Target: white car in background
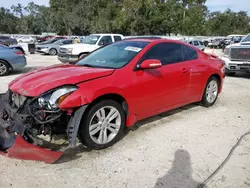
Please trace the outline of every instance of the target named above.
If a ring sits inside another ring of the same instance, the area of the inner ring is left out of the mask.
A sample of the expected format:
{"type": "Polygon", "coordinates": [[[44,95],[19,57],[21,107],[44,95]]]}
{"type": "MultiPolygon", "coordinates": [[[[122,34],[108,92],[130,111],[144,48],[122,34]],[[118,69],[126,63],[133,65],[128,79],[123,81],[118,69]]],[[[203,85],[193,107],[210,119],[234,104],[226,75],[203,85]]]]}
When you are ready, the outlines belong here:
{"type": "Polygon", "coordinates": [[[224,55],[222,58],[223,61],[224,59],[226,69],[226,73],[231,76],[235,75],[238,72],[245,72],[250,73],[250,33],[239,43],[233,44],[226,46],[225,50],[224,51],[224,55]]]}
{"type": "Polygon", "coordinates": [[[33,38],[34,37],[26,36],[22,36],[24,37],[17,38],[18,43],[33,43],[37,40],[33,38]]]}
{"type": "Polygon", "coordinates": [[[123,35],[117,34],[93,34],[88,36],[81,42],[82,43],[67,45],[61,46],[58,53],[58,58],[61,62],[65,63],[69,62],[73,62],[83,57],[102,46],[119,41],[123,40],[123,35]]]}
{"type": "Polygon", "coordinates": [[[189,41],[185,41],[185,42],[194,46],[202,51],[206,50],[205,49],[205,46],[203,42],[199,40],[187,40],[189,41]]]}

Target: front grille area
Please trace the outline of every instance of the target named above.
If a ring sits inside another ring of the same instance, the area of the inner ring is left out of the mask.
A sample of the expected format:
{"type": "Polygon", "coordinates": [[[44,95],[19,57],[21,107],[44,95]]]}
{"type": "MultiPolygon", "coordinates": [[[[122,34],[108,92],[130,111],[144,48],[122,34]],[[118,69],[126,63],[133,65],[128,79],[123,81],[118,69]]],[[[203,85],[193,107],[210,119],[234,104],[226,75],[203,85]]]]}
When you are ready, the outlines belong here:
{"type": "Polygon", "coordinates": [[[248,48],[244,47],[246,48],[231,48],[230,57],[231,60],[237,60],[250,61],[250,47],[248,48]]]}
{"type": "Polygon", "coordinates": [[[68,52],[69,51],[65,48],[60,48],[59,51],[61,54],[64,54],[68,52]]]}

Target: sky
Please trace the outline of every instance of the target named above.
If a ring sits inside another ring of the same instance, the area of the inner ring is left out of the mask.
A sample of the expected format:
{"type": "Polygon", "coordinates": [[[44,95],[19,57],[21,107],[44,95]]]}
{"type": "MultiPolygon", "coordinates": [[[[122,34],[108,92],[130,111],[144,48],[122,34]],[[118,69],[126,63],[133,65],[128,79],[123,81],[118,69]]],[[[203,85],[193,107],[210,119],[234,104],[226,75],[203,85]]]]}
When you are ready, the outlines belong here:
{"type": "MultiPolygon", "coordinates": [[[[234,11],[241,11],[239,10],[247,11],[250,16],[250,0],[207,0],[207,5],[209,10],[212,11],[223,11],[229,8],[234,11]]],[[[0,7],[4,7],[9,8],[14,4],[20,3],[25,5],[29,3],[28,2],[32,1],[40,5],[49,5],[49,0],[0,0],[0,7]]]]}

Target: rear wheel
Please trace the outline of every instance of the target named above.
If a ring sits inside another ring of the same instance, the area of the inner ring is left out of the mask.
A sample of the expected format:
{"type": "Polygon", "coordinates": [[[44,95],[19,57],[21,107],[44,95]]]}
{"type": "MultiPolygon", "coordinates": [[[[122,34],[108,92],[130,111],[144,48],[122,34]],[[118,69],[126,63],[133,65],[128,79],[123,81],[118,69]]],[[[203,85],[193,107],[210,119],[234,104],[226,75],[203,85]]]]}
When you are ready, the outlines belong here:
{"type": "Polygon", "coordinates": [[[203,96],[202,100],[202,104],[206,107],[209,107],[213,105],[216,101],[218,97],[219,89],[219,80],[215,77],[214,76],[210,78],[207,83],[203,96]]]}
{"type": "Polygon", "coordinates": [[[57,50],[53,48],[49,50],[49,54],[52,55],[57,55],[57,50]]]}
{"type": "Polygon", "coordinates": [[[0,76],[3,76],[8,74],[10,70],[10,68],[8,64],[8,63],[5,62],[0,60],[0,76]]]}
{"type": "Polygon", "coordinates": [[[125,122],[125,113],[121,105],[115,101],[111,100],[105,100],[93,105],[86,113],[83,118],[81,124],[79,131],[79,137],[82,143],[86,146],[91,149],[97,149],[97,150],[106,148],[111,146],[117,142],[122,138],[124,134],[126,129],[125,122]]]}

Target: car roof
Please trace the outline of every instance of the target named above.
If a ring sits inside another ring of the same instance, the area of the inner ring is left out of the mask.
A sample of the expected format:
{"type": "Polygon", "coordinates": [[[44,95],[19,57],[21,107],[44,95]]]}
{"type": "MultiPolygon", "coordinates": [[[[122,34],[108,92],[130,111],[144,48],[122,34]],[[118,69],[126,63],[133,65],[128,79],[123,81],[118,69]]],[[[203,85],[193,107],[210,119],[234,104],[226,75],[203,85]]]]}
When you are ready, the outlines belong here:
{"type": "Polygon", "coordinates": [[[229,35],[226,37],[234,37],[237,36],[235,37],[240,36],[247,36],[245,35],[229,35]]]}
{"type": "Polygon", "coordinates": [[[107,36],[105,35],[114,36],[124,36],[120,34],[106,33],[95,33],[94,34],[90,34],[90,35],[94,35],[107,36]]]}
{"type": "Polygon", "coordinates": [[[155,43],[170,42],[180,43],[184,44],[186,43],[180,40],[165,39],[153,39],[141,38],[131,39],[133,38],[124,40],[122,41],[135,41],[142,42],[155,43]]]}

